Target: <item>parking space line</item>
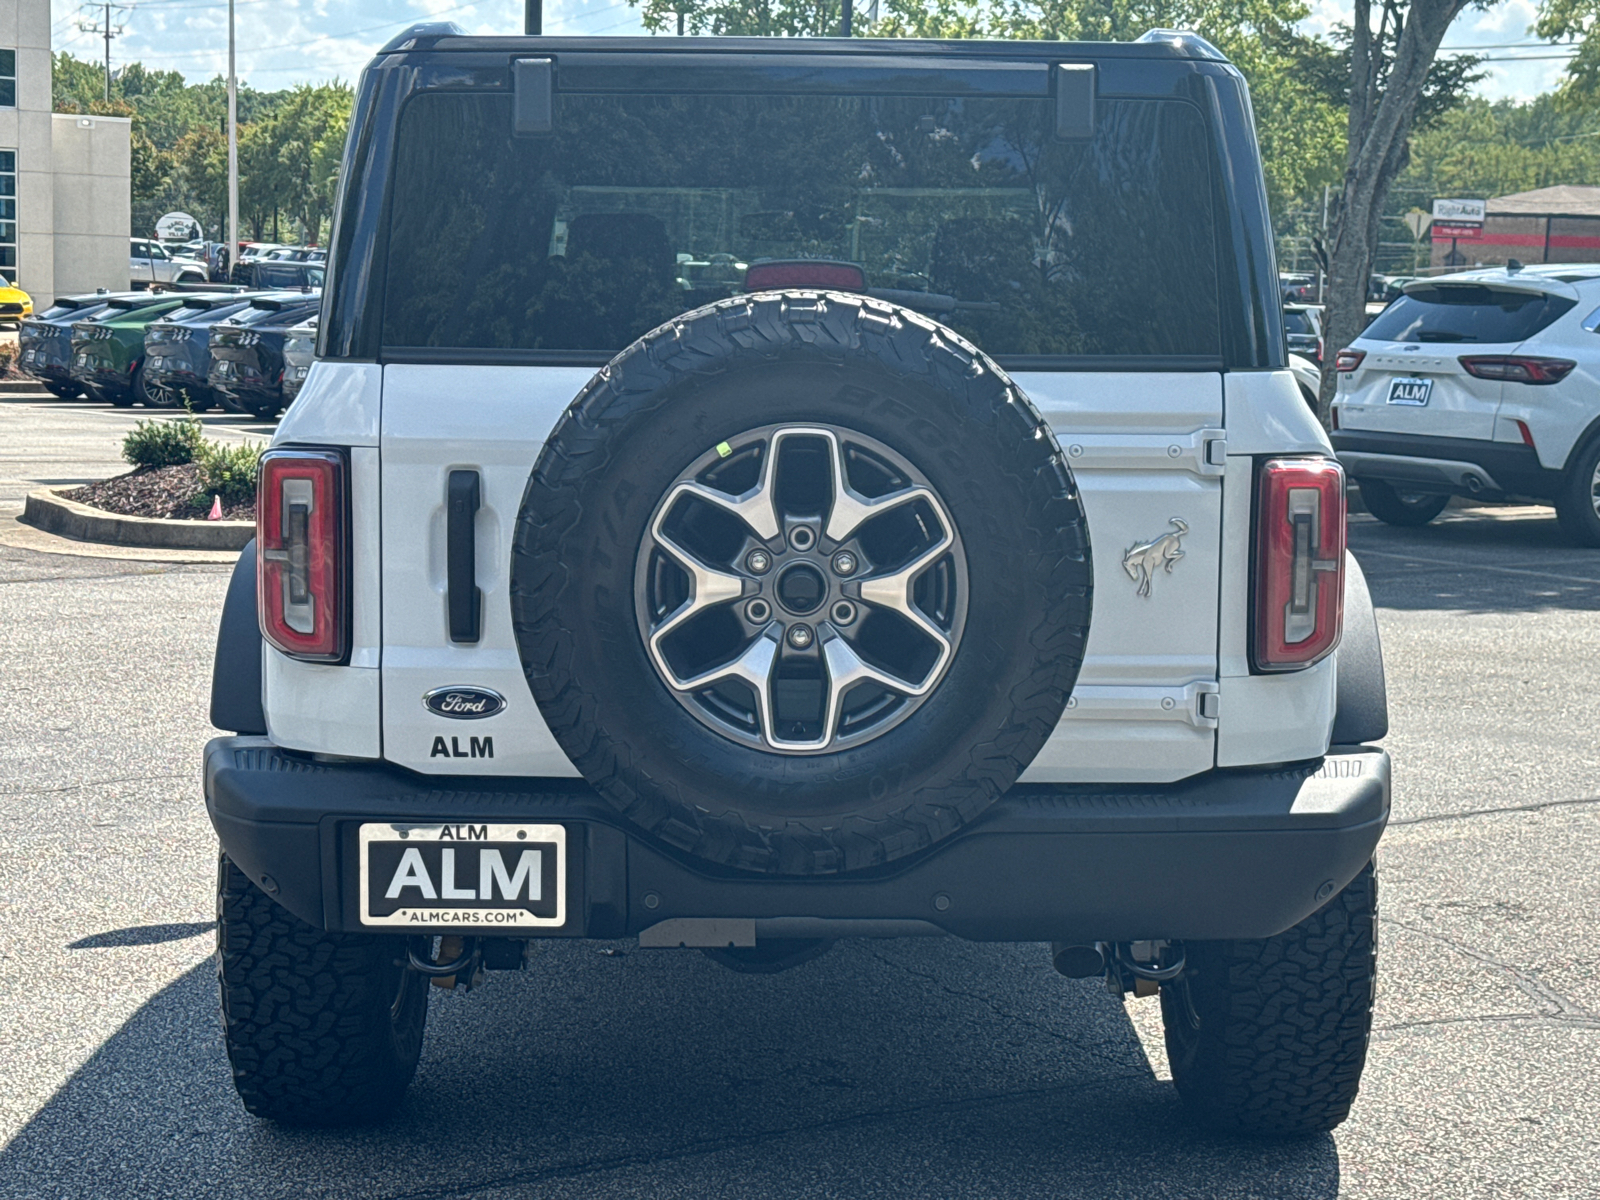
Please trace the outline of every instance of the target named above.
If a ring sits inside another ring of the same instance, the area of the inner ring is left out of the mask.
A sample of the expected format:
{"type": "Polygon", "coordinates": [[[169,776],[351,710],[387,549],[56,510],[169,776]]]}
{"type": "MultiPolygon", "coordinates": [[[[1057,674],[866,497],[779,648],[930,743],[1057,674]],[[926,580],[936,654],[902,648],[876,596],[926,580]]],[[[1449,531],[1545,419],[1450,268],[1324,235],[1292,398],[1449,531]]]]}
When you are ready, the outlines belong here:
{"type": "Polygon", "coordinates": [[[1444,567],[1460,571],[1486,571],[1507,574],[1531,576],[1547,581],[1556,581],[1578,583],[1600,586],[1600,579],[1561,575],[1542,570],[1491,565],[1482,563],[1460,563],[1431,559],[1415,555],[1403,554],[1362,548],[1353,551],[1360,560],[1368,555],[1444,567]]]}

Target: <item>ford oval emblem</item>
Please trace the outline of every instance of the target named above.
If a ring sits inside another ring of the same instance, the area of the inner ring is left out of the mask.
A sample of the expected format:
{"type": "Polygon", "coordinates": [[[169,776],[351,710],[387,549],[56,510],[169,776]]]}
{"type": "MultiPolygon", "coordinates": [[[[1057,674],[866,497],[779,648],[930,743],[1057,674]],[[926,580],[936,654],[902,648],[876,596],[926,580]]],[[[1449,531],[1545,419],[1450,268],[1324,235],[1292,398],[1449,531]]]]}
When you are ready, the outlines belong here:
{"type": "Polygon", "coordinates": [[[423,703],[428,710],[440,716],[457,719],[483,719],[497,714],[505,709],[507,703],[503,696],[490,689],[472,686],[439,687],[424,694],[423,703]]]}

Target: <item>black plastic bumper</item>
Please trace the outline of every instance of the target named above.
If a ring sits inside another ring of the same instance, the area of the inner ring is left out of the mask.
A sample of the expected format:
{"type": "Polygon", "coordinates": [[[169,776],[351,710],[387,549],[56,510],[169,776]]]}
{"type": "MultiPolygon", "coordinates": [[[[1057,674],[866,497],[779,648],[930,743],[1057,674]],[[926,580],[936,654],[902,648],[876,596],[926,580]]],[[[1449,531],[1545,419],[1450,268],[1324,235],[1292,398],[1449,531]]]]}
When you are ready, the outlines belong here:
{"type": "MultiPolygon", "coordinates": [[[[1563,481],[1563,472],[1543,467],[1533,446],[1484,440],[1358,430],[1333,432],[1330,436],[1336,455],[1355,454],[1389,456],[1394,459],[1378,474],[1390,481],[1439,489],[1441,478],[1437,468],[1408,469],[1404,460],[1412,459],[1459,464],[1458,477],[1445,483],[1454,494],[1492,499],[1520,496],[1548,499],[1558,495],[1563,481]],[[1469,486],[1464,478],[1481,474],[1494,481],[1499,487],[1469,486]]],[[[1359,480],[1361,469],[1351,468],[1351,475],[1359,480]]]]}
{"type": "Polygon", "coordinates": [[[945,932],[973,940],[1007,941],[1262,938],[1282,931],[1309,915],[1369,861],[1389,815],[1388,753],[1368,747],[1336,747],[1325,759],[1285,768],[1216,771],[1171,785],[1017,786],[961,833],[917,856],[873,871],[810,879],[767,878],[707,869],[647,841],[580,781],[428,777],[383,765],[325,764],[283,752],[261,737],[224,737],[209,742],[204,758],[207,807],[225,852],[264,890],[305,921],[332,930],[358,930],[357,835],[362,822],[486,822],[536,819],[568,828],[567,925],[535,936],[617,938],[717,919],[752,925],[757,936],[831,936],[945,932]]]}

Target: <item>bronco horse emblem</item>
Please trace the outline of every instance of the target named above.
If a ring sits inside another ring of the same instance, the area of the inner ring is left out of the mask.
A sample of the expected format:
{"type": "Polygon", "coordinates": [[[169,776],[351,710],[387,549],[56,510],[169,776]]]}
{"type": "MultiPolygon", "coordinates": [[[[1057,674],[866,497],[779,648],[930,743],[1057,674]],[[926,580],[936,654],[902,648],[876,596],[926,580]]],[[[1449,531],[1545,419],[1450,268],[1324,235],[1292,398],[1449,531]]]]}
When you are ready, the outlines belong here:
{"type": "Polygon", "coordinates": [[[1153,576],[1159,567],[1171,574],[1175,562],[1185,556],[1179,541],[1189,528],[1181,518],[1173,517],[1168,520],[1175,530],[1151,541],[1134,545],[1124,555],[1122,565],[1130,578],[1138,583],[1137,594],[1146,598],[1150,595],[1153,576]]]}

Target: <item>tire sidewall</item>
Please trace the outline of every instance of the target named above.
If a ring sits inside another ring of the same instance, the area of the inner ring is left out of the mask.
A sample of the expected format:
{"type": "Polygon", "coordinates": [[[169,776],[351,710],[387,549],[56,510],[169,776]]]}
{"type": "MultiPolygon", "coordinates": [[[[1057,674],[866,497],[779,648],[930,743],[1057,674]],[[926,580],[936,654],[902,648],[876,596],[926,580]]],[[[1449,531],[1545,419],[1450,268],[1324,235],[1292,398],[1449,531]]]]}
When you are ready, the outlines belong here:
{"type": "Polygon", "coordinates": [[[839,361],[801,347],[705,369],[660,386],[649,404],[608,429],[604,456],[565,494],[544,491],[537,467],[525,497],[513,567],[513,621],[533,692],[558,739],[588,780],[639,824],[698,856],[759,870],[811,874],[886,861],[921,848],[968,821],[1012,783],[1058,722],[1087,640],[1090,571],[1086,530],[1074,491],[1077,545],[1052,545],[1055,529],[1028,528],[1041,517],[1039,470],[1015,447],[1031,442],[986,406],[983,421],[968,398],[863,353],[839,361]],[[634,586],[637,559],[655,510],[682,472],[719,442],[771,424],[820,424],[857,432],[902,453],[940,497],[966,548],[968,597],[965,629],[934,692],[907,718],[872,740],[831,753],[789,754],[758,750],[711,731],[681,704],[654,669],[639,631],[634,586]],[[1077,599],[1054,595],[1046,582],[1076,555],[1077,599]],[[555,591],[542,616],[518,599],[539,588],[555,591]],[[1053,696],[1039,700],[1041,662],[1048,657],[1053,696]],[[1063,610],[1082,617],[1062,631],[1063,610]]]}

